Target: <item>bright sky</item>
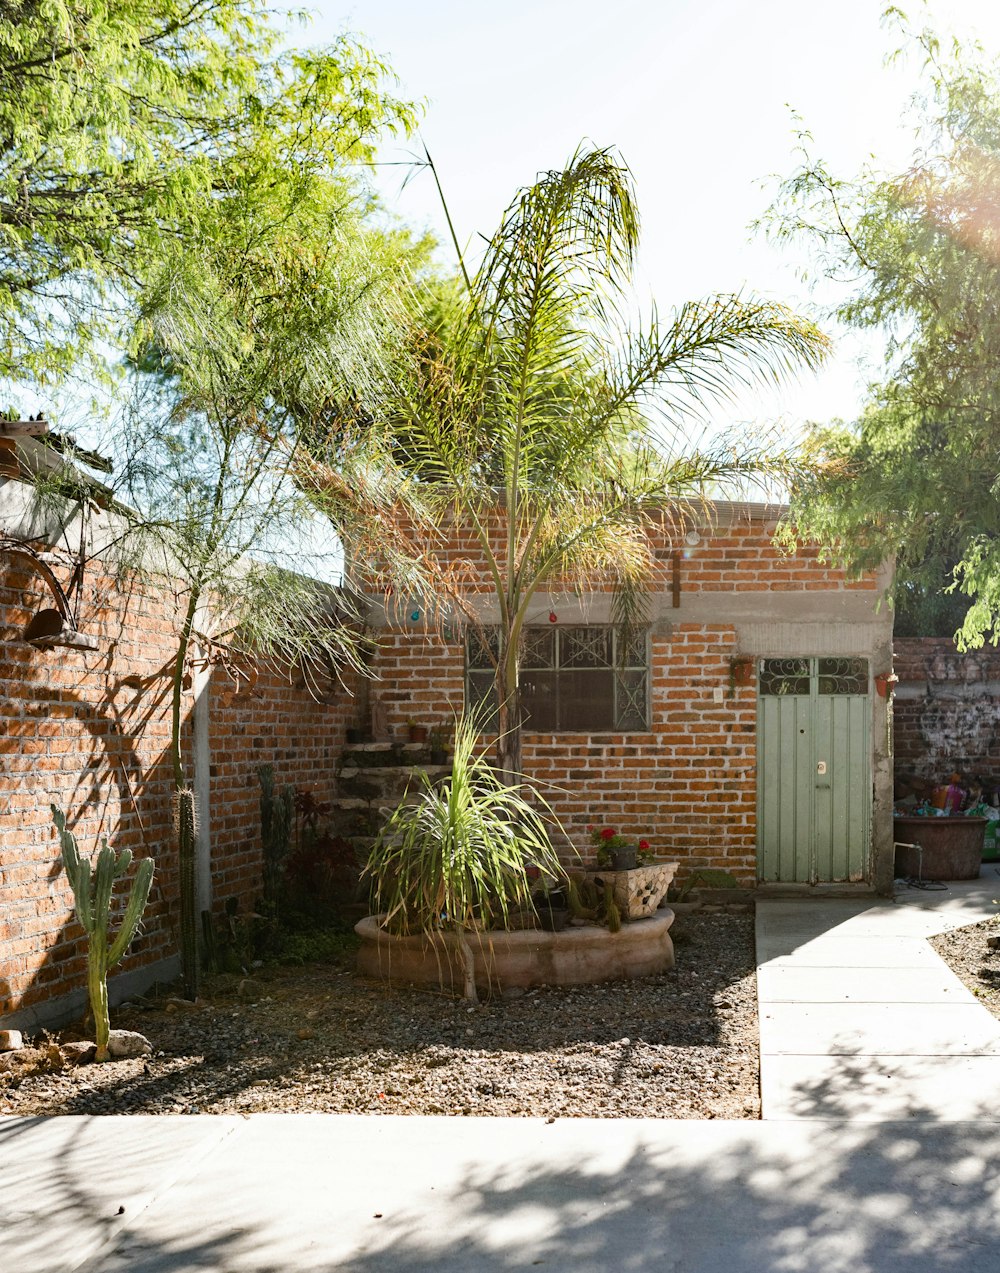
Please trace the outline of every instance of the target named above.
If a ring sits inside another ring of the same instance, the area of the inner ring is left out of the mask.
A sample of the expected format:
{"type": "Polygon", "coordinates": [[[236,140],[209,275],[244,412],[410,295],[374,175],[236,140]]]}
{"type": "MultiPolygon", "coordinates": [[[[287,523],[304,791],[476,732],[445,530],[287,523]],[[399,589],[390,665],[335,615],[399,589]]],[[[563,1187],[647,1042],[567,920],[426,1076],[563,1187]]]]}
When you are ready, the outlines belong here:
{"type": "MultiPolygon", "coordinates": [[[[793,108],[815,138],[815,153],[845,177],[853,174],[874,155],[889,170],[906,163],[913,138],[906,107],[918,80],[915,58],[888,70],[883,59],[898,41],[898,33],[881,25],[882,0],[840,0],[835,6],[806,0],[510,0],[500,8],[474,0],[323,0],[306,38],[319,43],[346,27],[362,35],[394,67],[405,93],[428,101],[422,135],[437,165],[461,240],[491,233],[514,193],[541,169],[561,166],[583,138],[617,146],[634,172],[643,219],[642,290],[663,308],[716,291],[753,290],[804,308],[810,298],[792,254],[751,235],[748,226],[770,203],[766,178],[794,168],[793,108]]],[[[854,414],[867,377],[856,367],[859,354],[877,357],[877,351],[841,338],[826,370],[769,398],[741,400],[731,418],[826,419],[854,414]]],[[[940,33],[977,34],[989,52],[1000,54],[1000,5],[994,0],[932,0],[925,6],[901,0],[914,25],[929,24],[940,33]]],[[[380,175],[387,202],[414,224],[430,226],[443,241],[446,232],[431,177],[424,172],[400,192],[403,169],[384,168],[380,175]]],[[[404,159],[403,152],[388,150],[385,160],[404,159]]]]}

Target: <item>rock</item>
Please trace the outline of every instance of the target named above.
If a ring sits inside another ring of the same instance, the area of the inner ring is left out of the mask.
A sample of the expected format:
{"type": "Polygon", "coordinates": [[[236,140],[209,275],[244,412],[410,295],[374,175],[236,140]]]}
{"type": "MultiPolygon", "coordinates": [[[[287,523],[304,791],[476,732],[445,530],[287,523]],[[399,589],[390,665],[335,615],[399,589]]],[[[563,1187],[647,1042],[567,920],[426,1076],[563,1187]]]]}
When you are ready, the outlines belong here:
{"type": "Polygon", "coordinates": [[[83,1065],[92,1062],[96,1054],[96,1045],[93,1041],[83,1040],[78,1040],[62,1044],[61,1051],[65,1062],[69,1065],[83,1065]]]}
{"type": "Polygon", "coordinates": [[[203,1005],[199,1001],[178,997],[169,997],[166,1002],[166,1011],[179,1011],[190,1012],[199,1011],[203,1005]]]}
{"type": "Polygon", "coordinates": [[[991,936],[986,938],[986,947],[993,949],[1000,949],[1000,936],[991,936]]]}
{"type": "Polygon", "coordinates": [[[297,1030],[297,1038],[303,1041],[311,1039],[315,1037],[315,1032],[312,1028],[304,1027],[297,1030]]]}
{"type": "Polygon", "coordinates": [[[21,1049],[24,1045],[23,1037],[21,1032],[17,1030],[4,1030],[0,1032],[0,1052],[13,1051],[21,1049]]]}
{"type": "Polygon", "coordinates": [[[125,1030],[111,1030],[109,1035],[108,1050],[110,1056],[114,1059],[124,1059],[142,1056],[151,1055],[152,1051],[152,1046],[148,1039],[144,1036],[137,1032],[125,1030]]]}

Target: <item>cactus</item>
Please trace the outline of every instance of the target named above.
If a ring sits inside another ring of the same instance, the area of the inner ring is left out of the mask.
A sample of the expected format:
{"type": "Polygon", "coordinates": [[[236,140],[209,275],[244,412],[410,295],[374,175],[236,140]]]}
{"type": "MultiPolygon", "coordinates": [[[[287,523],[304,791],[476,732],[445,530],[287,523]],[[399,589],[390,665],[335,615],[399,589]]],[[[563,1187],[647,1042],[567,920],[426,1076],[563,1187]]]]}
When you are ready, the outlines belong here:
{"type": "Polygon", "coordinates": [[[181,920],[180,945],[183,983],[186,997],[192,1001],[197,999],[199,991],[199,973],[196,896],[196,859],[195,855],[196,829],[194,793],[187,787],[174,792],[174,822],[177,839],[180,880],[181,920]]]}
{"type": "Polygon", "coordinates": [[[604,887],[603,902],[606,922],[610,932],[617,933],[622,928],[622,919],[620,909],[615,899],[613,887],[609,882],[605,882],[604,887]]]}
{"type": "Polygon", "coordinates": [[[139,864],[121,925],[112,941],[109,932],[112,890],[115,880],[124,876],[132,863],[132,852],[127,848],[117,855],[104,836],[93,875],[90,860],[80,855],[74,835],[68,830],[64,814],[53,803],[50,810],[60,838],[62,860],[74,894],[76,914],[88,937],[88,992],[95,1024],[98,1061],[107,1060],[110,1029],[107,983],[108,970],[121,960],[136,932],[148,899],[154,868],[153,858],[145,858],[139,864]]]}
{"type": "Polygon", "coordinates": [[[273,766],[263,764],[258,770],[261,792],[260,803],[263,862],[263,898],[273,919],[279,909],[284,883],[285,862],[289,851],[294,817],[294,790],[287,785],[278,796],[275,792],[273,766]]]}

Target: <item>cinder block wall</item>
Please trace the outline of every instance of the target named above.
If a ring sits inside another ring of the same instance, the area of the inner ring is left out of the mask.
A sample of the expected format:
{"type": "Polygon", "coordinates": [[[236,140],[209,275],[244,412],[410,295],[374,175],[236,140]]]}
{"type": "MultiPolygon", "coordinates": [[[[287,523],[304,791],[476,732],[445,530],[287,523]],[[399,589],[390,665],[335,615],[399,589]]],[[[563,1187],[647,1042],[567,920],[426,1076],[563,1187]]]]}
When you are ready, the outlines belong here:
{"type": "MultiPolygon", "coordinates": [[[[172,836],[170,738],[170,675],[176,651],[177,600],[173,594],[137,585],[121,589],[92,562],[87,571],[81,627],[100,640],[100,651],[34,650],[19,639],[28,618],[51,599],[39,577],[8,565],[0,555],[0,1021],[39,1019],[80,997],[85,975],[85,942],[72,913],[72,896],[60,864],[49,804],[54,803],[67,813],[82,849],[91,853],[104,833],[116,847],[156,856],[157,870],[143,929],[123,966],[123,973],[160,969],[176,955],[178,875],[172,836]]],[[[264,668],[255,684],[238,683],[217,667],[208,684],[210,773],[207,818],[211,847],[213,897],[217,906],[232,895],[247,907],[259,892],[261,873],[258,765],[272,763],[279,782],[311,789],[326,800],[332,793],[346,725],[356,723],[359,700],[340,688],[320,703],[286,670],[264,668]]],[[[193,688],[185,691],[184,726],[190,754],[193,688]]]]}

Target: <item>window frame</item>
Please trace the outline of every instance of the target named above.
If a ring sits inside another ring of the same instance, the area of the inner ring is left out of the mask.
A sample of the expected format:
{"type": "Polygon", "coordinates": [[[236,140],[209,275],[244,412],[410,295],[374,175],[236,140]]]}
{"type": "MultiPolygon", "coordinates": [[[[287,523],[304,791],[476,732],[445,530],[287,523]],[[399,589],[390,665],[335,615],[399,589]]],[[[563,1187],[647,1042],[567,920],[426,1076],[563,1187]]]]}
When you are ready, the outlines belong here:
{"type": "MultiPolygon", "coordinates": [[[[529,717],[523,719],[522,727],[526,733],[551,733],[581,735],[649,733],[651,728],[651,630],[645,625],[631,634],[628,648],[622,649],[624,638],[619,625],[604,623],[580,623],[555,626],[533,625],[524,629],[524,637],[543,637],[542,646],[551,638],[552,650],[551,662],[540,663],[532,659],[521,663],[521,684],[532,672],[551,675],[554,688],[555,723],[535,725],[529,717]],[[611,673],[610,700],[611,723],[567,727],[562,724],[570,702],[579,705],[587,701],[580,695],[573,695],[564,710],[562,694],[566,682],[589,671],[611,673]],[[603,663],[590,664],[580,661],[580,650],[568,651],[567,644],[575,634],[595,630],[610,633],[610,660],[603,663]],[[641,694],[628,695],[628,683],[635,691],[638,676],[642,678],[641,694]],[[630,657],[630,662],[618,662],[623,657],[630,657]],[[642,663],[634,661],[641,653],[642,663]]],[[[474,659],[474,646],[485,651],[483,636],[495,653],[496,625],[485,625],[482,630],[468,629],[465,645],[465,693],[467,706],[488,701],[496,667],[485,652],[474,659]]],[[[527,706],[522,693],[522,715],[527,706]]]]}

